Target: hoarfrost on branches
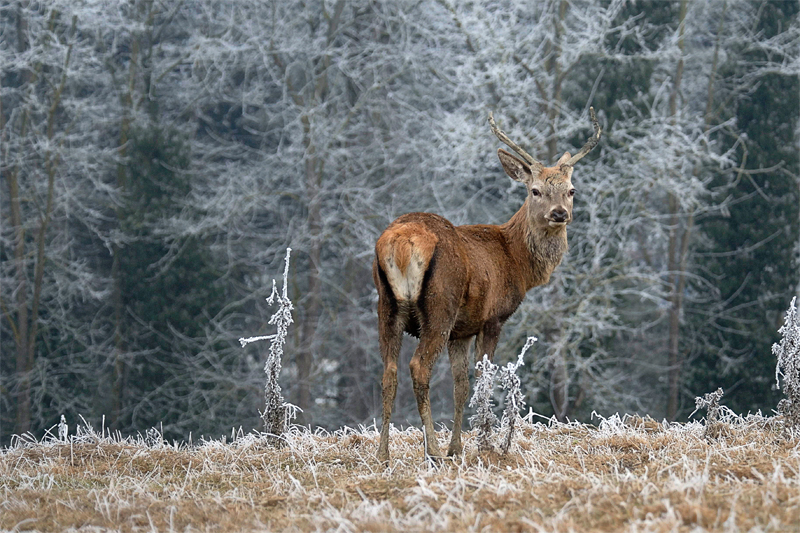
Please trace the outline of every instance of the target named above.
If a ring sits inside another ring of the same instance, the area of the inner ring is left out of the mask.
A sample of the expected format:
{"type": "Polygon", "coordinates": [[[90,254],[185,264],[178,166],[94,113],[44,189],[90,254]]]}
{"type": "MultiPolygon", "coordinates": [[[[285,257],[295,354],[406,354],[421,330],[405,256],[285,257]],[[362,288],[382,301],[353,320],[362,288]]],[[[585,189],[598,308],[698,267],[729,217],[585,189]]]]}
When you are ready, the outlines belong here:
{"type": "Polygon", "coordinates": [[[718,388],[715,392],[707,393],[701,397],[696,397],[695,401],[696,403],[696,410],[703,409],[708,409],[707,423],[712,423],[718,420],[720,407],[719,402],[724,393],[722,388],[718,388]]]}
{"type": "MultiPolygon", "coordinates": [[[[795,13],[773,37],[756,30],[763,9],[750,2],[689,2],[682,23],[675,8],[631,10],[628,0],[518,2],[325,2],[318,4],[199,1],[164,9],[161,3],[52,2],[6,2],[0,6],[0,52],[5,71],[0,90],[0,171],[7,190],[0,194],[0,300],[5,305],[0,330],[3,357],[0,374],[0,443],[13,432],[38,431],[82,411],[94,421],[107,411],[113,427],[127,434],[163,421],[165,435],[216,434],[231,416],[251,427],[259,424],[262,358],[242,357],[234,339],[265,311],[263,265],[281,258],[291,236],[298,301],[292,359],[282,393],[306,411],[304,422],[327,427],[368,422],[377,408],[375,394],[363,394],[362,380],[381,371],[370,270],[374,240],[393,218],[410,211],[433,211],[456,224],[504,222],[522,202],[522,188],[502,175],[485,117],[491,108],[509,134],[549,164],[589,133],[586,112],[594,104],[606,133],[602,145],[575,170],[579,193],[570,234],[570,251],[548,285],[535,288],[506,325],[500,349],[522,343],[530,330],[548,332],[536,348],[543,354],[523,367],[529,402],[550,402],[558,419],[582,417],[588,410],[660,412],[667,382],[683,392],[680,353],[716,354],[731,365],[743,362],[728,335],[705,335],[720,324],[738,324],[738,300],[726,308],[714,277],[703,274],[704,258],[736,252],[714,248],[706,223],[730,215],[731,183],[751,181],[757,194],[768,197],[751,176],[757,139],[746,137],[737,109],[769,75],[797,75],[800,31],[795,13]],[[163,317],[151,316],[131,285],[134,253],[142,245],[160,250],[140,262],[148,275],[165,280],[193,256],[209,267],[193,293],[165,293],[163,317]],[[140,232],[134,174],[141,159],[192,185],[180,192],[165,180],[169,209],[144,212],[147,233],[140,232]],[[186,159],[186,166],[150,156],[147,140],[174,130],[159,146],[186,159]],[[207,288],[226,291],[224,309],[213,310],[198,303],[207,288]],[[180,298],[197,304],[193,313],[180,298]]],[[[412,394],[397,397],[398,416],[417,414],[412,394]]],[[[432,411],[438,414],[451,400],[441,391],[431,395],[432,411]]],[[[276,342],[277,334],[243,339],[276,342]]]]}
{"type": "Polygon", "coordinates": [[[271,340],[270,349],[264,369],[266,375],[265,392],[265,409],[261,416],[267,433],[276,436],[282,435],[289,424],[295,419],[298,408],[284,400],[279,382],[283,352],[289,325],[293,323],[292,312],[294,308],[292,303],[288,296],[288,273],[290,260],[291,248],[287,248],[283,276],[283,287],[279,294],[274,278],[271,295],[266,299],[271,306],[277,301],[279,308],[269,320],[269,325],[275,325],[278,333],[271,335],[238,339],[243,347],[252,342],[260,340],[271,340]]]}
{"type": "Polygon", "coordinates": [[[517,369],[524,364],[523,359],[526,352],[538,339],[533,336],[529,336],[520,353],[516,362],[510,362],[504,367],[500,368],[500,377],[503,390],[506,391],[505,406],[501,422],[501,428],[505,428],[506,433],[501,446],[502,453],[507,453],[510,447],[517,421],[519,418],[519,410],[525,407],[524,395],[521,390],[521,382],[516,373],[517,369]]]}
{"type": "Polygon", "coordinates": [[[704,435],[707,437],[713,436],[717,431],[717,427],[720,417],[721,407],[719,403],[724,393],[722,388],[718,388],[715,392],[707,393],[701,397],[695,397],[696,407],[695,412],[700,409],[707,409],[707,413],[704,435]]]}
{"type": "Polygon", "coordinates": [[[471,427],[477,429],[478,447],[480,451],[487,451],[492,449],[491,438],[493,428],[497,420],[496,416],[493,412],[493,393],[495,377],[498,367],[489,360],[488,355],[484,354],[483,359],[476,364],[476,369],[480,374],[476,380],[474,392],[469,404],[470,408],[476,408],[476,414],[469,418],[471,427]]]}
{"type": "Polygon", "coordinates": [[[782,334],[781,342],[773,344],[772,351],[777,358],[776,373],[776,383],[780,386],[780,378],[783,377],[783,391],[786,397],[779,402],[778,407],[779,414],[783,415],[788,426],[793,428],[800,427],[800,318],[798,318],[796,303],[797,298],[794,297],[786,313],[784,325],[777,331],[782,334]]]}
{"type": "Polygon", "coordinates": [[[68,431],[69,431],[65,416],[62,414],[60,418],[60,421],[58,425],[58,437],[62,442],[66,442],[68,435],[68,431]]]}
{"type": "Polygon", "coordinates": [[[501,368],[491,362],[486,354],[476,365],[476,370],[479,374],[476,380],[474,393],[470,401],[469,406],[476,409],[476,414],[470,418],[471,427],[477,429],[478,447],[479,451],[488,451],[493,449],[491,438],[497,418],[493,411],[494,403],[493,398],[495,378],[499,369],[501,385],[505,393],[504,410],[500,426],[506,433],[499,450],[505,454],[510,448],[519,414],[519,410],[525,406],[524,395],[521,390],[521,382],[516,373],[517,369],[524,364],[523,359],[525,354],[538,338],[531,336],[527,340],[515,362],[510,362],[501,368]]]}

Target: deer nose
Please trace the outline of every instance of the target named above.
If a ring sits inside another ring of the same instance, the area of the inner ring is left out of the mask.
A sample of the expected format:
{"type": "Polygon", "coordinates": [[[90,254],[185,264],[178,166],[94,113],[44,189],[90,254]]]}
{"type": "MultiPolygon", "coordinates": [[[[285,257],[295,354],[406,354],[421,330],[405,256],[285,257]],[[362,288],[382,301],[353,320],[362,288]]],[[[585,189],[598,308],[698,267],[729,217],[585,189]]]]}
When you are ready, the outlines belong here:
{"type": "Polygon", "coordinates": [[[551,213],[551,219],[555,222],[564,222],[569,218],[569,213],[565,209],[561,208],[556,208],[551,213]]]}

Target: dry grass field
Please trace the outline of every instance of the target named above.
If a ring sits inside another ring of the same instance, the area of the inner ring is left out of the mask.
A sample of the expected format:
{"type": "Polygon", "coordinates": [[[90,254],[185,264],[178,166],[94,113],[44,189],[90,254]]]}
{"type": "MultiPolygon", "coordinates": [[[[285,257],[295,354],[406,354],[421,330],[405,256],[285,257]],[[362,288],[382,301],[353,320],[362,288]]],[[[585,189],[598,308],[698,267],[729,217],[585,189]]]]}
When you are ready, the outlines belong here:
{"type": "MultiPolygon", "coordinates": [[[[787,435],[778,421],[760,416],[728,417],[709,431],[699,422],[671,425],[648,419],[614,416],[595,425],[523,422],[509,454],[477,453],[474,434],[466,433],[465,454],[459,459],[432,465],[422,457],[422,433],[414,428],[392,433],[390,469],[385,469],[374,459],[379,436],[373,428],[347,429],[331,434],[294,428],[283,448],[272,447],[257,433],[187,446],[166,444],[153,431],[144,439],[118,439],[82,427],[75,436],[19,442],[0,452],[0,530],[240,531],[700,531],[800,531],[800,439],[787,435]]],[[[443,446],[450,434],[444,430],[438,436],[443,446]]]]}

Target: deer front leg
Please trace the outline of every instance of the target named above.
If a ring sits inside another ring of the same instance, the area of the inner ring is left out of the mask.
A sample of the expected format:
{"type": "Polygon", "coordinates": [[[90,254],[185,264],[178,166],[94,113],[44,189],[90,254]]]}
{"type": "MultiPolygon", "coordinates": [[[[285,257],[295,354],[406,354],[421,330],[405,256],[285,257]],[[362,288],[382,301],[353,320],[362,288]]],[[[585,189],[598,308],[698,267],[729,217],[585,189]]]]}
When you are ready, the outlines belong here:
{"type": "Polygon", "coordinates": [[[502,325],[499,321],[487,321],[484,325],[480,332],[476,337],[475,346],[475,355],[476,363],[483,359],[483,355],[488,355],[489,360],[492,361],[497,346],[502,325]]]}
{"type": "Polygon", "coordinates": [[[468,371],[469,363],[468,354],[470,338],[464,339],[452,340],[448,343],[448,352],[454,385],[454,409],[453,428],[450,442],[447,453],[448,456],[460,455],[462,451],[461,435],[464,406],[468,398],[469,392],[469,382],[468,371]]]}
{"type": "Polygon", "coordinates": [[[414,391],[425,435],[426,449],[426,454],[431,457],[442,457],[436,437],[431,413],[429,397],[429,384],[433,366],[444,347],[449,332],[433,331],[426,331],[421,335],[419,344],[410,362],[410,368],[414,391]]]}

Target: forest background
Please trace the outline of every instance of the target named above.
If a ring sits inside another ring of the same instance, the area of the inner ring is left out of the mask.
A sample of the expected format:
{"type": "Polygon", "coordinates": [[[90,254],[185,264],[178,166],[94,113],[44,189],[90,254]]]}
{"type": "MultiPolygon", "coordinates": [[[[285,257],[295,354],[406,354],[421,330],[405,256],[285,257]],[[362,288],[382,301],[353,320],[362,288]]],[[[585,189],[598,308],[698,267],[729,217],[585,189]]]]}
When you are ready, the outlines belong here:
{"type": "MultiPolygon", "coordinates": [[[[296,323],[288,339],[282,384],[287,399],[302,408],[301,423],[329,428],[370,423],[379,416],[381,367],[371,272],[374,241],[393,218],[409,211],[433,211],[456,223],[504,223],[523,203],[525,189],[503,175],[486,118],[492,110],[501,128],[546,164],[582,145],[591,132],[587,107],[594,106],[604,130],[601,146],[581,162],[573,180],[577,189],[569,252],[548,286],[534,288],[504,329],[496,360],[512,360],[530,334],[540,339],[520,371],[527,402],[541,415],[589,421],[592,411],[649,414],[655,418],[686,419],[697,396],[723,386],[727,405],[738,412],[774,410],[778,399],[771,346],[800,279],[800,127],[800,2],[792,0],[457,2],[451,0],[189,1],[18,1],[0,5],[0,444],[25,431],[40,435],[63,415],[129,434],[159,426],[168,439],[230,434],[230,427],[259,428],[263,399],[265,345],[239,346],[239,337],[270,333],[268,297],[288,246],[294,250],[289,278],[296,323]]],[[[434,417],[444,423],[452,412],[452,383],[443,357],[431,383],[434,417]]],[[[401,371],[395,422],[417,424],[416,408],[407,373],[401,371]]],[[[406,364],[415,344],[407,339],[402,356],[406,364]]]]}

